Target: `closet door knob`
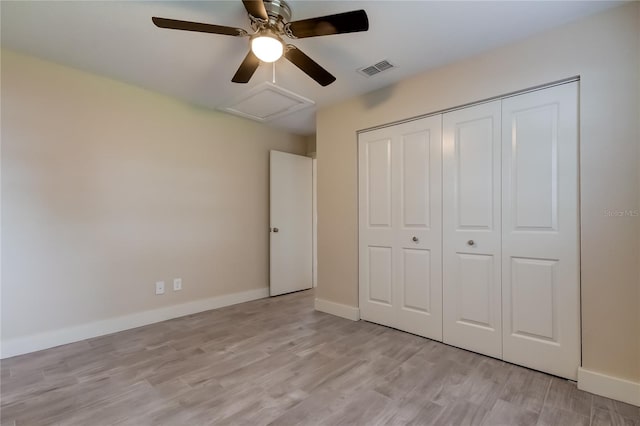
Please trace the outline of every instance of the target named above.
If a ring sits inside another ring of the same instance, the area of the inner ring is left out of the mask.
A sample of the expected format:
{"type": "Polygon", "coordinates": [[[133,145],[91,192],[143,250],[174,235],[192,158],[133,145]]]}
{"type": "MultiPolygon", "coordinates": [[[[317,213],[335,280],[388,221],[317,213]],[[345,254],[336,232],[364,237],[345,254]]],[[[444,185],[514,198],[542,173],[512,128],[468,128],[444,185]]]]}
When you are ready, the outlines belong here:
{"type": "Polygon", "coordinates": [[[273,230],[274,233],[278,233],[279,231],[280,230],[276,227],[274,227],[273,230]]]}
{"type": "Polygon", "coordinates": [[[413,242],[417,242],[420,240],[415,236],[413,236],[412,239],[413,242]]]}
{"type": "Polygon", "coordinates": [[[472,246],[476,243],[472,240],[470,240],[466,243],[470,246],[472,246]]]}

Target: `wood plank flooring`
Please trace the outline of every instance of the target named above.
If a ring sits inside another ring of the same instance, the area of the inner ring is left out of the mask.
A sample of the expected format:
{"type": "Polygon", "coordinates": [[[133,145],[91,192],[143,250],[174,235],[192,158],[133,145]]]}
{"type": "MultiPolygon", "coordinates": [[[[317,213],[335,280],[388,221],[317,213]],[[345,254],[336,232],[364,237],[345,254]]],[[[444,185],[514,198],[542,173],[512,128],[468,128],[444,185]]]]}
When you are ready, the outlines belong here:
{"type": "Polygon", "coordinates": [[[312,290],[236,305],[1,361],[1,425],[208,425],[544,425],[640,425],[640,408],[579,391],[574,383],[364,321],[354,322],[314,311],[312,290]]]}

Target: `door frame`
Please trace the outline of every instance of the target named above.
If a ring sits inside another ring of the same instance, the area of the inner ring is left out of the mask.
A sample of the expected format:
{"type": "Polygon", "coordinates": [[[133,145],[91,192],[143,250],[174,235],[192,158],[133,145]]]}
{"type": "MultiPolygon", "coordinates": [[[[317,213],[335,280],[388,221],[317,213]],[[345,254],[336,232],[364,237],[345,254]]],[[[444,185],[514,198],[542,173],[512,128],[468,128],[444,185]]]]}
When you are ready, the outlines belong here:
{"type": "Polygon", "coordinates": [[[574,82],[577,83],[577,166],[577,223],[578,287],[579,335],[579,367],[583,366],[583,347],[582,288],[582,199],[581,190],[582,186],[581,171],[581,112],[580,103],[581,75],[576,75],[523,89],[447,108],[442,109],[411,117],[357,130],[354,136],[354,141],[356,149],[356,205],[357,213],[356,217],[357,253],[357,261],[358,269],[357,273],[358,309],[360,308],[360,255],[359,251],[360,237],[360,211],[359,207],[360,191],[360,184],[359,179],[360,173],[358,160],[360,155],[359,142],[359,137],[361,133],[367,132],[429,117],[481,104],[524,94],[574,82]]]}

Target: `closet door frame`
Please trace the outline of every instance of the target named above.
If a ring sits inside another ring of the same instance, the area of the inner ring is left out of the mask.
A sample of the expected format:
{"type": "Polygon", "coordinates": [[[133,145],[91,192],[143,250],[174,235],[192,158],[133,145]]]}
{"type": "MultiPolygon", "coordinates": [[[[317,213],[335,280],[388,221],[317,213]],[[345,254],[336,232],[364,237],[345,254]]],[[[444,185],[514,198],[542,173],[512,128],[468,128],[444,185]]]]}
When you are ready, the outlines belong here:
{"type": "MultiPolygon", "coordinates": [[[[569,344],[572,348],[569,355],[565,357],[562,368],[549,367],[549,361],[552,357],[545,353],[542,358],[546,360],[541,362],[529,362],[521,359],[523,354],[531,357],[531,352],[537,350],[531,347],[526,347],[514,350],[513,342],[504,344],[506,340],[512,339],[512,307],[505,297],[501,297],[500,310],[501,347],[500,352],[491,353],[461,345],[459,346],[518,364],[572,379],[575,379],[574,366],[581,366],[581,349],[582,333],[580,313],[581,306],[580,251],[580,193],[579,122],[580,118],[578,105],[579,93],[579,76],[554,82],[464,105],[432,113],[421,117],[431,117],[438,114],[442,118],[448,113],[493,102],[500,103],[500,138],[508,125],[504,120],[503,103],[511,98],[559,87],[575,87],[575,125],[576,129],[575,164],[574,176],[576,189],[575,209],[575,240],[570,242],[573,247],[574,258],[570,261],[576,274],[573,287],[569,291],[574,299],[574,306],[562,315],[573,318],[573,329],[569,344]]],[[[499,261],[500,269],[498,276],[500,280],[500,292],[504,295],[504,285],[510,286],[513,272],[510,263],[513,259],[510,242],[504,242],[506,230],[510,225],[501,218],[497,225],[501,228],[499,261]]],[[[372,319],[364,306],[363,298],[362,237],[362,200],[360,196],[360,181],[362,170],[360,166],[360,142],[358,142],[359,237],[359,300],[361,315],[363,319],[384,324],[384,322],[372,319]]],[[[500,202],[499,214],[504,217],[512,212],[503,204],[511,202],[503,196],[503,191],[509,190],[506,186],[508,177],[502,162],[505,155],[510,155],[504,147],[504,137],[501,141],[500,167],[503,174],[500,178],[500,184],[506,187],[499,190],[500,202]]],[[[442,216],[442,229],[443,287],[446,280],[446,250],[445,223],[447,219],[446,211],[442,216]]],[[[420,118],[397,122],[359,131],[359,135],[420,119],[420,118]]],[[[443,157],[442,169],[443,185],[447,171],[444,166],[447,153],[443,123],[442,131],[443,157]]],[[[447,201],[443,190],[443,212],[447,201]]],[[[442,298],[444,306],[446,298],[444,287],[442,298]]],[[[507,298],[511,298],[511,289],[507,289],[507,298]]],[[[446,313],[443,308],[441,316],[446,317],[446,313]]],[[[387,325],[397,327],[395,322],[387,325]]],[[[545,260],[542,254],[539,259],[545,260]]]]}

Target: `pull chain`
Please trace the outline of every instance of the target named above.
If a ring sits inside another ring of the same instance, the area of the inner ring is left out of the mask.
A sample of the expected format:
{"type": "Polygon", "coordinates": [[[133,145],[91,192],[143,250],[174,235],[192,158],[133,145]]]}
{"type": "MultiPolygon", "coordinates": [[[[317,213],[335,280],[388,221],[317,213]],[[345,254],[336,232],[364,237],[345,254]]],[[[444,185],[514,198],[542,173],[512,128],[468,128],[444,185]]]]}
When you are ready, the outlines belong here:
{"type": "Polygon", "coordinates": [[[276,84],[276,80],[275,67],[275,62],[276,61],[272,62],[272,83],[275,84],[276,84]]]}

